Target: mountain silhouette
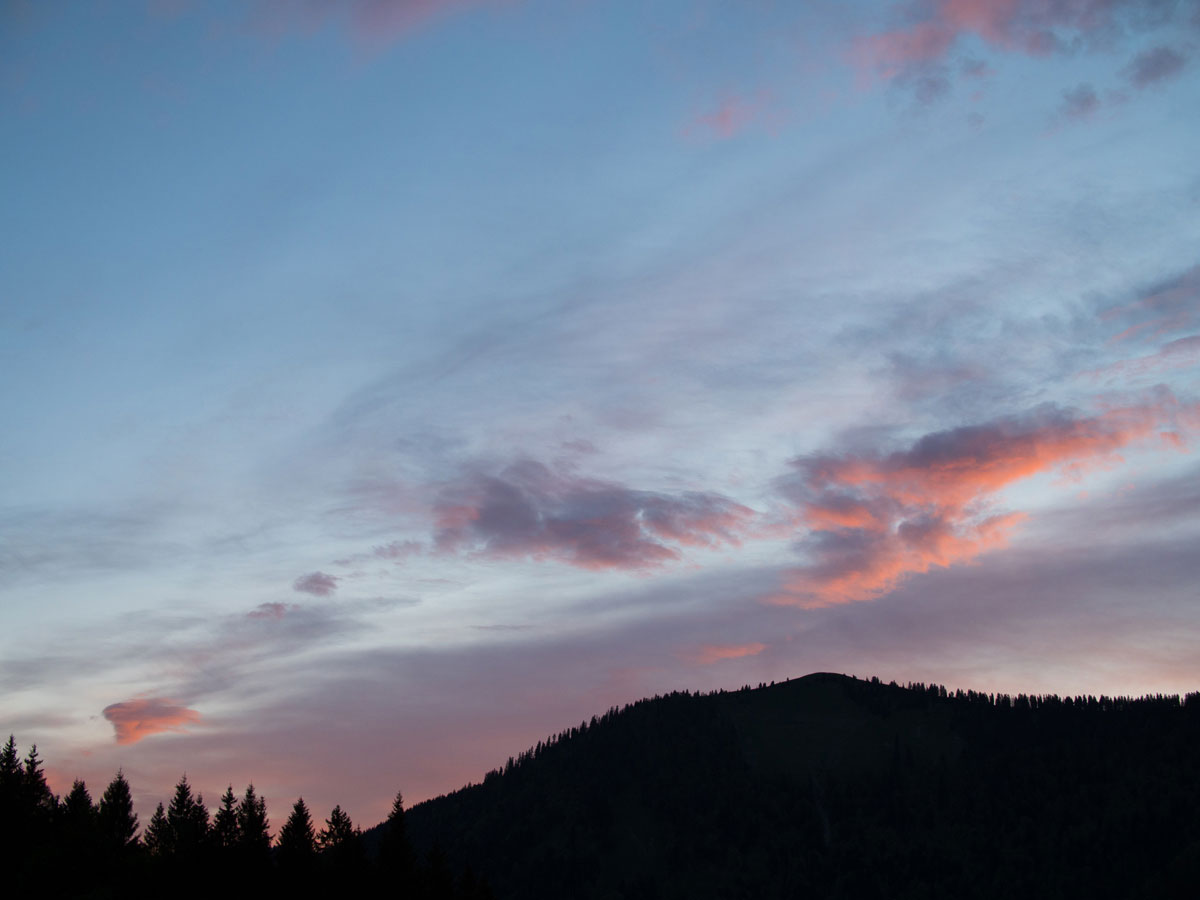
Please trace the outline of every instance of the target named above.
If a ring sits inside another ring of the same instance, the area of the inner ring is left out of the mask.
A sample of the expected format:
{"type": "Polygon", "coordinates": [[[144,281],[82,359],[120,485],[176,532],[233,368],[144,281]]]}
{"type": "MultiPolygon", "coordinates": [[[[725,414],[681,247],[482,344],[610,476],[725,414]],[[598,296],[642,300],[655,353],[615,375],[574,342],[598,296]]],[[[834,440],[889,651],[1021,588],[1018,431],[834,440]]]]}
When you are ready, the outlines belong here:
{"type": "Polygon", "coordinates": [[[673,693],[644,700],[573,726],[489,773],[482,782],[410,808],[407,827],[417,853],[444,855],[451,865],[479,874],[497,898],[1035,898],[1195,898],[1200,887],[1200,695],[1131,698],[991,695],[920,684],[903,686],[823,672],[795,680],[712,694],[673,693]]]}

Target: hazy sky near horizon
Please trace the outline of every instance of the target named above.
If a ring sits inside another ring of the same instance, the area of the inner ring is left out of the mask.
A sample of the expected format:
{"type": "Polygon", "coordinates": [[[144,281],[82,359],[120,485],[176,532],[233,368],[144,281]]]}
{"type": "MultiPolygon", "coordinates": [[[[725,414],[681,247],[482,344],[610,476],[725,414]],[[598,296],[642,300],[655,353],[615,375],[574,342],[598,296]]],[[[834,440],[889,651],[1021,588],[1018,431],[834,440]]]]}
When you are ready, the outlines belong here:
{"type": "Polygon", "coordinates": [[[208,800],[251,781],[269,800],[276,829],[300,793],[322,817],[339,802],[363,825],[382,819],[397,787],[413,802],[460,786],[549,734],[615,705],[665,690],[726,688],[826,670],[1001,691],[1141,693],[1200,689],[1200,1],[1192,0],[923,0],[869,3],[684,0],[299,0],[4,3],[0,15],[0,731],[39,746],[59,791],[80,775],[97,792],[122,765],[146,814],[185,771],[208,800]]]}

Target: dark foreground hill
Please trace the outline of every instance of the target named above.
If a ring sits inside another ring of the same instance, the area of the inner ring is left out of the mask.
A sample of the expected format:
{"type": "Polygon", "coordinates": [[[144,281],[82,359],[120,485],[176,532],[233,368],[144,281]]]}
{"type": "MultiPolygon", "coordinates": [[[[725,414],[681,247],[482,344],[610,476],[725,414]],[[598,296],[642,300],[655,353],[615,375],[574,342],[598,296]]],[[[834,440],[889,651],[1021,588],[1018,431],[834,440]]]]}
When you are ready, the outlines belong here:
{"type": "Polygon", "coordinates": [[[498,900],[550,898],[1144,898],[1200,897],[1200,696],[1141,698],[1012,698],[819,674],[755,689],[705,695],[682,693],[648,699],[572,728],[491,773],[479,784],[421,804],[408,811],[409,829],[419,852],[439,846],[456,868],[468,864],[486,879],[498,900]]]}

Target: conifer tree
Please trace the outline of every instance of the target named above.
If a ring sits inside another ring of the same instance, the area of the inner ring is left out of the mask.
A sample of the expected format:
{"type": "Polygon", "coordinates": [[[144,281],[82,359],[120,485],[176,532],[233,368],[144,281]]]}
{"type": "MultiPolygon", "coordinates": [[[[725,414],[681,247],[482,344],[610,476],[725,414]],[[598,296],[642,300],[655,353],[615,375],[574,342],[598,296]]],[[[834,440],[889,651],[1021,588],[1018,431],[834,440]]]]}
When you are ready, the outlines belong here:
{"type": "Polygon", "coordinates": [[[23,776],[23,772],[19,755],[15,743],[14,737],[10,735],[8,741],[0,753],[0,839],[7,847],[9,835],[19,829],[17,823],[23,776]]]}
{"type": "Polygon", "coordinates": [[[230,784],[221,799],[221,804],[213,819],[213,832],[214,844],[219,850],[228,852],[239,846],[241,833],[236,799],[230,784]]]}
{"type": "Polygon", "coordinates": [[[240,835],[240,844],[249,859],[267,860],[270,847],[269,823],[267,817],[265,799],[256,795],[253,785],[249,784],[244,796],[238,806],[238,824],[240,835]]]}
{"type": "Polygon", "coordinates": [[[77,779],[73,781],[71,791],[63,798],[60,809],[64,822],[72,822],[90,828],[98,812],[87,789],[84,781],[77,779]]]}
{"type": "Polygon", "coordinates": [[[120,769],[106,788],[100,800],[98,812],[100,839],[107,853],[111,855],[123,854],[137,845],[137,832],[138,818],[134,811],[129,783],[125,778],[122,770],[120,769]]]}
{"type": "Polygon", "coordinates": [[[172,851],[171,831],[163,805],[160,801],[148,825],[143,838],[143,844],[152,857],[165,857],[170,855],[172,851]]]}
{"type": "Polygon", "coordinates": [[[336,805],[332,811],[317,839],[322,851],[331,851],[347,846],[354,838],[357,832],[349,816],[341,809],[340,805],[336,805]]]}
{"type": "Polygon", "coordinates": [[[22,778],[22,791],[24,803],[28,810],[35,810],[39,815],[48,816],[57,807],[57,802],[46,781],[35,743],[31,748],[25,760],[22,778]]]}
{"type": "Polygon", "coordinates": [[[16,791],[22,777],[22,768],[18,752],[15,743],[14,736],[10,734],[9,738],[0,754],[0,792],[16,791]]]}
{"type": "Polygon", "coordinates": [[[92,876],[101,854],[98,826],[98,812],[83,781],[76,779],[67,795],[63,799],[58,809],[56,850],[66,864],[63,874],[68,891],[78,890],[86,877],[92,876]]]}
{"type": "Polygon", "coordinates": [[[361,874],[366,862],[365,848],[362,839],[361,830],[356,828],[348,815],[337,804],[332,811],[317,839],[325,863],[329,870],[349,884],[361,874]]]}
{"type": "Polygon", "coordinates": [[[166,814],[169,838],[167,843],[169,854],[180,859],[191,859],[200,854],[207,842],[209,821],[207,812],[200,797],[193,798],[190,786],[185,774],[178,783],[166,814]]]}
{"type": "Polygon", "coordinates": [[[299,798],[279,834],[278,855],[280,866],[292,872],[301,872],[310,868],[316,857],[316,841],[311,816],[303,798],[299,798]]]}
{"type": "Polygon", "coordinates": [[[412,889],[415,873],[415,857],[408,834],[402,795],[399,790],[395,797],[391,811],[383,827],[379,853],[379,863],[391,891],[398,891],[402,894],[412,889]]]}

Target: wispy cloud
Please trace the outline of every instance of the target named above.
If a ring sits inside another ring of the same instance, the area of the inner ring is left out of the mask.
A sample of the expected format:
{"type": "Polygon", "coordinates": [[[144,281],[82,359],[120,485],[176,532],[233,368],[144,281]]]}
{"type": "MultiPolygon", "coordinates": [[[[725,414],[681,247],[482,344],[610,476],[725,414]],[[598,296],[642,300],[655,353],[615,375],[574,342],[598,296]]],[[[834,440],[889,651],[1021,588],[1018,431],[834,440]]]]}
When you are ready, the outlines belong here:
{"type": "Polygon", "coordinates": [[[149,736],[162,732],[186,730],[186,726],[200,722],[200,715],[197,711],[178,704],[167,698],[153,697],[128,700],[112,704],[104,708],[103,715],[114,727],[115,737],[118,744],[133,744],[149,736]]]}
{"type": "Polygon", "coordinates": [[[1200,334],[1172,340],[1153,353],[1116,362],[1104,367],[1083,373],[1096,379],[1105,378],[1135,378],[1169,370],[1187,368],[1200,365],[1200,334]]]}
{"type": "Polygon", "coordinates": [[[706,492],[665,493],[636,490],[617,484],[558,473],[535,461],[527,460],[510,465],[495,474],[481,470],[469,471],[459,481],[443,486],[435,512],[437,521],[436,548],[444,553],[465,552],[497,557],[553,559],[586,569],[646,570],[681,559],[680,546],[713,548],[724,545],[737,545],[754,515],[752,510],[718,494],[706,492]]]}
{"type": "Polygon", "coordinates": [[[1125,327],[1110,339],[1115,342],[1138,338],[1160,337],[1200,324],[1200,265],[1196,265],[1178,275],[1159,283],[1130,303],[1110,308],[1101,313],[1102,320],[1116,322],[1125,327]]]}

